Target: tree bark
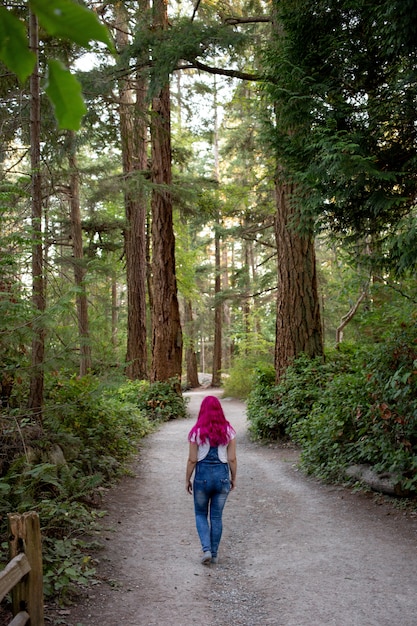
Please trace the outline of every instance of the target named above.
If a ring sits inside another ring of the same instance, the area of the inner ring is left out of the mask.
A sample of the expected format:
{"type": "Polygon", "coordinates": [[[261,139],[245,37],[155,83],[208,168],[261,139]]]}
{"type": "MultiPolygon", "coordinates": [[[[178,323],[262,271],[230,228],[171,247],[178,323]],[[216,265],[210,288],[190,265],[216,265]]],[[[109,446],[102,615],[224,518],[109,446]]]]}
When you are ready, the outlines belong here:
{"type": "Polygon", "coordinates": [[[214,333],[213,356],[212,379],[211,387],[221,387],[222,352],[222,335],[223,307],[221,297],[221,253],[220,248],[219,219],[218,219],[215,226],[215,278],[214,301],[214,333]]]}
{"type": "MultiPolygon", "coordinates": [[[[179,310],[175,269],[175,240],[173,228],[173,208],[170,187],[172,180],[171,161],[170,97],[169,76],[166,81],[152,101],[151,139],[152,143],[152,180],[154,187],[152,197],[152,299],[152,356],[151,379],[153,381],[177,378],[180,382],[182,366],[182,333],[179,310]]],[[[167,0],[155,0],[153,7],[154,11],[154,28],[163,30],[168,27],[167,0]]]]}
{"type": "MultiPolygon", "coordinates": [[[[214,234],[215,254],[215,277],[214,300],[214,334],[213,353],[212,376],[211,387],[221,387],[222,353],[223,317],[223,303],[221,297],[222,282],[221,279],[221,248],[220,225],[220,215],[218,210],[216,217],[214,234]]],[[[214,80],[214,101],[213,105],[214,111],[214,178],[218,184],[220,180],[219,155],[218,110],[216,79],[214,80]]]]}
{"type": "MultiPolygon", "coordinates": [[[[135,90],[136,94],[135,104],[133,85],[129,78],[119,80],[119,114],[124,178],[124,198],[126,219],[125,244],[127,294],[127,326],[126,375],[131,379],[144,379],[148,378],[147,367],[146,295],[146,197],[134,176],[136,172],[147,170],[147,146],[145,114],[146,83],[144,78],[138,77],[135,90]]],[[[115,4],[116,22],[116,39],[118,50],[121,51],[129,45],[129,34],[128,15],[123,3],[119,2],[115,4]]]]}
{"type": "Polygon", "coordinates": [[[45,349],[45,330],[43,318],[46,306],[44,281],[42,227],[42,186],[40,152],[40,84],[38,55],[39,51],[38,25],[37,16],[30,11],[30,48],[35,54],[37,59],[34,70],[30,78],[30,91],[31,95],[30,112],[31,176],[32,230],[32,300],[36,318],[32,326],[34,334],[32,342],[32,370],[30,383],[29,408],[39,422],[42,422],[42,412],[44,392],[44,373],[43,369],[45,349]]]}
{"type": "Polygon", "coordinates": [[[186,347],[187,385],[191,388],[196,388],[200,386],[198,375],[197,359],[195,349],[195,332],[192,308],[192,304],[190,300],[186,300],[184,303],[184,322],[188,340],[186,347]]]}
{"type": "Polygon", "coordinates": [[[70,211],[74,261],[74,272],[75,284],[77,289],[76,294],[77,315],[80,347],[80,363],[79,370],[80,376],[85,376],[92,367],[90,338],[89,333],[88,306],[87,297],[84,281],[86,271],[83,262],[83,248],[81,218],[79,191],[79,174],[75,152],[76,148],[75,136],[75,132],[69,132],[69,154],[68,158],[70,171],[70,211]]]}
{"type": "Polygon", "coordinates": [[[318,296],[314,241],[312,236],[297,232],[294,225],[295,215],[289,200],[294,188],[290,185],[276,181],[276,205],[275,232],[278,255],[278,284],[276,330],[275,363],[277,381],[296,356],[303,353],[311,357],[321,356],[323,352],[323,342],[319,300],[318,296]]]}

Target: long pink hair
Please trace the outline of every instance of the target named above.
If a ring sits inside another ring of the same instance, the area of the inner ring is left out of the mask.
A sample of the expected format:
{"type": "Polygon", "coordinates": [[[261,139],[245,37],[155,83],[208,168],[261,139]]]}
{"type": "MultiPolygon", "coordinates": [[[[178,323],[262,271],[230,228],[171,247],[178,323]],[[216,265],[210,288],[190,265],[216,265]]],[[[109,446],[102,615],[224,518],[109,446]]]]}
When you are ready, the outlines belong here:
{"type": "Polygon", "coordinates": [[[233,428],[225,417],[221,404],[217,397],[213,396],[206,396],[203,400],[201,404],[197,421],[191,430],[188,436],[188,440],[191,441],[194,435],[199,438],[199,442],[204,443],[208,441],[212,447],[216,447],[220,445],[227,445],[235,432],[233,428]]]}

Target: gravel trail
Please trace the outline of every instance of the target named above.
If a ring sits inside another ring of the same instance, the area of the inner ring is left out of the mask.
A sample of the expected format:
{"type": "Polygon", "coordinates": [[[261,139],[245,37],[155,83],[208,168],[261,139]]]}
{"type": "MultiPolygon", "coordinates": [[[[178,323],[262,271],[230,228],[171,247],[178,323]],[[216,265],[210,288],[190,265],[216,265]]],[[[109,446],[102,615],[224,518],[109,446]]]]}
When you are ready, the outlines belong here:
{"type": "Polygon", "coordinates": [[[237,430],[238,472],[237,489],[230,494],[224,513],[224,532],[217,565],[202,566],[199,561],[199,544],[194,522],[192,497],[185,493],[184,478],[188,449],[187,434],[196,417],[202,398],[213,390],[197,390],[188,393],[191,419],[168,422],[144,441],[130,475],[107,494],[103,506],[108,512],[102,537],[104,547],[98,556],[103,582],[92,589],[81,603],[58,613],[59,623],[69,626],[170,626],[190,626],[202,623],[213,626],[413,626],[417,625],[417,519],[365,494],[355,494],[344,488],[323,485],[297,471],[298,451],[277,446],[263,446],[248,441],[244,404],[235,400],[221,400],[227,417],[237,430]]]}

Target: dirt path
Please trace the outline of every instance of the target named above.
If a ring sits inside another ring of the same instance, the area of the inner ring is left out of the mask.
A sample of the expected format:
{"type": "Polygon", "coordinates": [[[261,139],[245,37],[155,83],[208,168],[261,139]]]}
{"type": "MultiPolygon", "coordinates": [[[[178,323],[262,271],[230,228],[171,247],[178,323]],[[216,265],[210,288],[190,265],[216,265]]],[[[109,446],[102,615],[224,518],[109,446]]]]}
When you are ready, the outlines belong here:
{"type": "MultiPolygon", "coordinates": [[[[194,420],[170,421],[145,441],[132,475],[108,494],[104,506],[109,512],[104,549],[100,556],[100,571],[109,579],[91,590],[85,601],[60,615],[61,623],[70,626],[115,626],[121,624],[132,626],[190,626],[203,623],[213,626],[414,626],[417,622],[417,520],[384,504],[379,506],[369,497],[338,488],[321,485],[297,472],[297,451],[257,445],[247,439],[243,404],[233,400],[222,400],[225,413],[238,432],[238,485],[226,504],[219,564],[207,567],[199,564],[199,546],[194,523],[192,498],[184,492],[184,474],[188,447],[185,439],[194,420]]],[[[192,391],[189,410],[195,417],[203,397],[212,391],[192,391]]]]}

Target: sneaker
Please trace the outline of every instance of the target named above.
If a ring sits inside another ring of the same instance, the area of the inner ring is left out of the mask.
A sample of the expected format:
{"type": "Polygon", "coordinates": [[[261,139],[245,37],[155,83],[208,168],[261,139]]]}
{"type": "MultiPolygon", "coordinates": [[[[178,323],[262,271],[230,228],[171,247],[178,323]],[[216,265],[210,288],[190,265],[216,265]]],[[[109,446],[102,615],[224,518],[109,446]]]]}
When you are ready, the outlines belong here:
{"type": "Polygon", "coordinates": [[[205,551],[201,559],[201,563],[203,564],[207,564],[211,562],[212,556],[210,551],[205,551]]]}
{"type": "Polygon", "coordinates": [[[219,560],[218,561],[218,556],[212,556],[211,561],[212,564],[218,564],[219,560]]]}

